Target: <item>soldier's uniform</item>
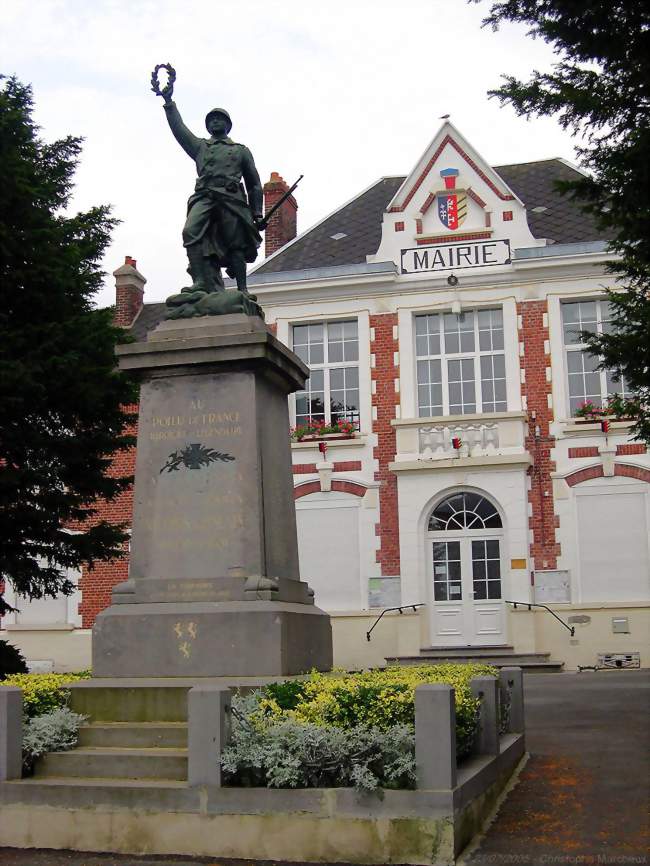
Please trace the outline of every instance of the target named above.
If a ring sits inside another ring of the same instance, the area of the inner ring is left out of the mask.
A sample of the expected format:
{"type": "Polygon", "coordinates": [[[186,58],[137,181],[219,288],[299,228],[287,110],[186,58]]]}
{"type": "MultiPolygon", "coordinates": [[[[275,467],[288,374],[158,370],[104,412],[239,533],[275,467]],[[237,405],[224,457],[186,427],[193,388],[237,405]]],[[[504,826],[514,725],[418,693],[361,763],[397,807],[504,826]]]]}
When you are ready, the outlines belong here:
{"type": "MultiPolygon", "coordinates": [[[[202,277],[209,283],[206,272],[200,273],[202,266],[198,253],[218,267],[226,267],[231,275],[235,257],[249,263],[255,260],[261,239],[253,217],[261,218],[263,196],[261,183],[251,152],[243,145],[235,143],[229,137],[204,139],[197,137],[186,127],[174,102],[164,104],[168,122],[177,141],[195,162],[198,176],[194,193],[188,201],[188,211],[183,233],[183,242],[190,260],[190,272],[195,282],[202,277]]],[[[228,118],[226,111],[214,109],[228,118]]]]}

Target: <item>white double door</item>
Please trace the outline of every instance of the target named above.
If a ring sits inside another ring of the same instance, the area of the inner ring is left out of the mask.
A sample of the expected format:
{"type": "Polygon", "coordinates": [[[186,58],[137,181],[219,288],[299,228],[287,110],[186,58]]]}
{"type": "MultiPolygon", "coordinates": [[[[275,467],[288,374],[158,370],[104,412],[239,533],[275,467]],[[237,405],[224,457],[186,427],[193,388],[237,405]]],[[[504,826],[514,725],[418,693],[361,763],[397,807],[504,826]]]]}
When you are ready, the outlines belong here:
{"type": "Polygon", "coordinates": [[[503,536],[484,530],[467,530],[463,532],[433,532],[428,535],[427,548],[429,564],[431,609],[431,642],[433,646],[469,646],[502,645],[506,643],[502,579],[503,571],[503,536]]]}

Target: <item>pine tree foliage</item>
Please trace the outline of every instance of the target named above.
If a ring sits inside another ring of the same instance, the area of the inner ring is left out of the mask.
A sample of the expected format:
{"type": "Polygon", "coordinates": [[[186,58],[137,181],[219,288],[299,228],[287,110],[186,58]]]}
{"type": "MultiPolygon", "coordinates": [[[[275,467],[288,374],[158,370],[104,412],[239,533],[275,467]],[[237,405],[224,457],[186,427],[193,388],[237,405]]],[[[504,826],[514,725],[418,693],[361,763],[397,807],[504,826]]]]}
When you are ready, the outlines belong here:
{"type": "Polygon", "coordinates": [[[0,581],[9,579],[22,597],[39,598],[73,591],[65,570],[118,555],[125,540],[124,529],[96,519],[96,499],[113,500],[130,482],[108,473],[113,455],[134,443],[124,432],[128,416],[123,408],[136,400],[132,383],[116,369],[114,350],[122,332],[113,325],[111,309],[95,310],[91,302],[103,279],[99,264],[115,222],[104,206],[71,216],[66,214],[81,146],[80,138],[68,137],[48,144],[41,140],[32,117],[32,90],[15,79],[3,77],[0,81],[0,464],[0,581]]]}
{"type": "Polygon", "coordinates": [[[628,411],[637,415],[636,436],[650,443],[650,4],[645,0],[507,0],[493,3],[484,23],[496,29],[506,21],[527,25],[531,36],[543,39],[552,46],[557,59],[550,73],[534,72],[526,83],[506,74],[504,85],[490,93],[514,107],[517,113],[526,117],[553,116],[579,140],[578,156],[588,175],[575,181],[561,184],[562,191],[576,200],[595,220],[597,225],[610,239],[609,249],[615,255],[608,269],[617,276],[617,291],[610,293],[614,325],[614,333],[586,338],[591,350],[603,358],[603,366],[621,371],[637,398],[628,402],[628,411]]]}

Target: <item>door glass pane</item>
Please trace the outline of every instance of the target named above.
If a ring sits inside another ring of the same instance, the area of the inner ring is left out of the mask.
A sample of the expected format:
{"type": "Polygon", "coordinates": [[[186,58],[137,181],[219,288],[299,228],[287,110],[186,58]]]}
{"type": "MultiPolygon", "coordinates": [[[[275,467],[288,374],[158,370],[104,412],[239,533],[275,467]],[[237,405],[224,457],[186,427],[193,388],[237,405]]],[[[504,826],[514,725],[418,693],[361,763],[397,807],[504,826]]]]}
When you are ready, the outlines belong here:
{"type": "Polygon", "coordinates": [[[501,599],[500,566],[500,549],[499,540],[472,540],[472,572],[474,599],[501,599]]]}
{"type": "Polygon", "coordinates": [[[434,600],[439,601],[462,601],[460,549],[460,542],[437,542],[432,545],[433,558],[434,600]]]}

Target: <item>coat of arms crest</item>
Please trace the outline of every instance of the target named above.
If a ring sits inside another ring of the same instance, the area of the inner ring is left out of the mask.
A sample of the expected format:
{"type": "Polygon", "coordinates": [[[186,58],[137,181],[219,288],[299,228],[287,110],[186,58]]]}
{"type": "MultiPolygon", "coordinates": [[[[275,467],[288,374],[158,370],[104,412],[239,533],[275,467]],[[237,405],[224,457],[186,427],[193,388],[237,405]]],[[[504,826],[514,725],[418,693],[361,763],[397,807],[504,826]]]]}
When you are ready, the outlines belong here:
{"type": "Polygon", "coordinates": [[[465,192],[455,188],[456,179],[459,174],[458,169],[449,168],[441,170],[440,174],[445,184],[445,191],[437,194],[437,205],[439,218],[445,227],[451,230],[457,230],[465,220],[467,213],[467,196],[465,192]]]}

